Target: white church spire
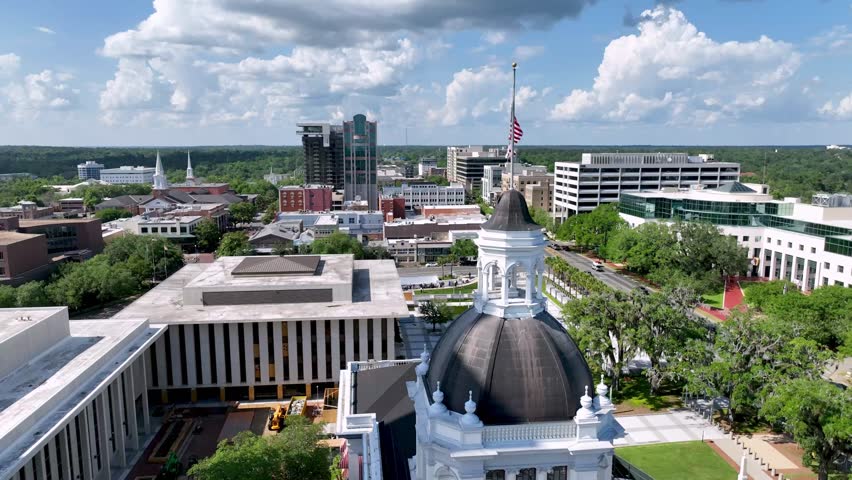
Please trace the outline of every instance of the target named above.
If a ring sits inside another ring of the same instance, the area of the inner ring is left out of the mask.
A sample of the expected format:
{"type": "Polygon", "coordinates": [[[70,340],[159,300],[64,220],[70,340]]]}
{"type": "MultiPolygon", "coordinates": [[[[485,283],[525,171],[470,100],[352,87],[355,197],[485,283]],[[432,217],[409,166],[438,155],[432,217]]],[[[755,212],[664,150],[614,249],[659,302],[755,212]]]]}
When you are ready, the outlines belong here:
{"type": "Polygon", "coordinates": [[[167,190],[168,186],[161,160],[159,151],[157,151],[156,161],[155,172],[153,176],[153,190],[167,190]]]}
{"type": "Polygon", "coordinates": [[[186,178],[186,182],[189,184],[194,184],[195,180],[195,179],[191,162],[190,152],[188,150],[187,153],[187,161],[186,178]]]}

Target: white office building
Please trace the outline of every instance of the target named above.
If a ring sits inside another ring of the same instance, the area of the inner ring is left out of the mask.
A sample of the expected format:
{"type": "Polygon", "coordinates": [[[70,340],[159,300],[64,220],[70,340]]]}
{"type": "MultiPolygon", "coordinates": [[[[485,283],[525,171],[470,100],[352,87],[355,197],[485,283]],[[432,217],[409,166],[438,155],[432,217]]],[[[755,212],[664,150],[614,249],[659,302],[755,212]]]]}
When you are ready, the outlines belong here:
{"type": "Polygon", "coordinates": [[[418,163],[418,175],[422,177],[429,176],[431,169],[438,167],[437,159],[433,158],[421,158],[418,163]]]}
{"type": "Polygon", "coordinates": [[[500,165],[506,161],[504,149],[496,148],[486,148],[482,146],[476,146],[458,147],[452,146],[447,148],[447,179],[451,182],[462,183],[468,191],[481,187],[481,182],[483,175],[483,168],[488,165],[500,165]]]}
{"type": "Polygon", "coordinates": [[[602,203],[618,202],[621,192],[634,192],[667,188],[684,188],[693,185],[702,185],[707,188],[715,188],[726,182],[739,181],[740,167],[738,163],[724,162],[715,162],[711,155],[690,156],[684,153],[583,153],[580,163],[556,162],[554,195],[552,208],[554,217],[560,221],[574,214],[589,212],[602,203]]]}
{"type": "Polygon", "coordinates": [[[487,165],[483,167],[483,177],[481,181],[481,198],[488,203],[493,203],[498,195],[502,192],[502,177],[504,169],[502,165],[487,165]]]}
{"type": "Polygon", "coordinates": [[[852,194],[825,195],[816,195],[811,204],[801,203],[798,198],[773,199],[764,186],[732,182],[715,189],[671,189],[624,193],[619,206],[621,216],[633,227],[649,221],[673,221],[677,219],[709,222],[717,225],[724,233],[736,238],[752,258],[752,268],[749,274],[774,280],[783,279],[794,282],[805,292],[821,286],[834,285],[852,287],[852,194]]]}
{"type": "Polygon", "coordinates": [[[82,180],[90,180],[88,179],[101,180],[101,173],[104,168],[104,165],[93,161],[88,161],[77,165],[78,178],[82,180]]]}
{"type": "Polygon", "coordinates": [[[0,480],[64,479],[91,480],[107,480],[126,468],[152,434],[147,388],[150,384],[150,347],[160,339],[167,327],[150,325],[141,317],[128,317],[121,320],[69,320],[67,308],[63,307],[0,309],[0,480]]]}
{"type": "Polygon", "coordinates": [[[459,183],[453,183],[447,186],[442,186],[434,184],[408,184],[404,183],[399,187],[389,186],[382,189],[382,196],[394,197],[402,196],[405,200],[406,209],[419,208],[425,205],[433,205],[437,206],[450,205],[465,205],[465,193],[464,186],[459,183]]]}
{"type": "Polygon", "coordinates": [[[152,351],[150,388],[159,390],[163,403],[202,400],[281,399],[286,396],[322,394],[324,389],[334,387],[345,362],[396,359],[395,333],[396,320],[409,315],[394,262],[390,260],[354,260],[352,255],[308,255],[304,256],[222,257],[212,264],[188,264],[114,317],[119,320],[143,315],[155,324],[168,326],[168,332],[157,341],[152,351]]]}
{"type": "Polygon", "coordinates": [[[106,169],[101,170],[101,175],[100,179],[111,184],[152,184],[156,168],[139,166],[122,166],[118,168],[106,169]]]}

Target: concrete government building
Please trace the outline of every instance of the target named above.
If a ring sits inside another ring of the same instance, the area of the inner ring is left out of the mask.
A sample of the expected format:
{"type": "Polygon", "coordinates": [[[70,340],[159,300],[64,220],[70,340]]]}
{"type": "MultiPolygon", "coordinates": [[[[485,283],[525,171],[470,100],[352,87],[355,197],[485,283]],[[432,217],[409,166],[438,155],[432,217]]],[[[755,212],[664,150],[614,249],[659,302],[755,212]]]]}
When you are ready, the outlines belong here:
{"type": "Polygon", "coordinates": [[[66,307],[37,308],[0,309],[0,480],[31,480],[35,479],[72,480],[111,479],[111,470],[124,468],[135,453],[142,449],[152,434],[146,385],[150,382],[149,348],[166,330],[166,326],[151,326],[145,319],[127,318],[120,320],[78,320],[70,322],[66,307]]]}
{"type": "Polygon", "coordinates": [[[206,399],[230,400],[281,399],[287,396],[319,393],[337,383],[340,370],[346,368],[346,361],[395,359],[395,326],[398,319],[409,315],[394,263],[390,260],[354,260],[352,255],[223,257],[211,264],[189,264],[116,315],[114,319],[148,318],[152,324],[168,326],[167,333],[157,341],[151,353],[150,389],[159,391],[162,402],[198,401],[206,399]]]}

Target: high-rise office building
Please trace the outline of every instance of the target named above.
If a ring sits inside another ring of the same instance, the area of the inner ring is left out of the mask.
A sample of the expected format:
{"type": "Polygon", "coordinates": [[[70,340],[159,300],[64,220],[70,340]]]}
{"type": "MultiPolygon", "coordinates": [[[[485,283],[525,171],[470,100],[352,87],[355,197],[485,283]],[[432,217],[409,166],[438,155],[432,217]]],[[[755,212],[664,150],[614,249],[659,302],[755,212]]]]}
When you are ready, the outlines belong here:
{"type": "Polygon", "coordinates": [[[86,180],[91,179],[100,180],[101,175],[101,171],[104,169],[104,165],[93,161],[88,161],[77,165],[78,174],[78,178],[82,180],[86,180]]]}
{"type": "Polygon", "coordinates": [[[301,135],[305,158],[305,180],[307,184],[314,184],[331,185],[336,189],[344,189],[343,140],[343,127],[325,123],[297,123],[298,129],[297,134],[301,135]]]}
{"type": "Polygon", "coordinates": [[[377,165],[377,121],[367,121],[365,114],[356,114],[351,121],[347,121],[343,123],[344,163],[344,201],[359,200],[366,201],[370,210],[378,210],[378,197],[376,169],[377,165]]]}
{"type": "Polygon", "coordinates": [[[690,156],[685,153],[583,153],[581,163],[555,162],[555,188],[552,206],[553,216],[560,221],[572,215],[591,211],[600,204],[618,202],[621,193],[666,188],[684,188],[694,185],[701,185],[706,188],[716,188],[723,183],[738,181],[740,169],[739,163],[727,162],[716,162],[711,155],[690,156]]]}
{"type": "Polygon", "coordinates": [[[482,179],[484,172],[484,167],[488,165],[502,165],[505,161],[505,151],[498,148],[486,148],[482,146],[469,146],[467,147],[447,147],[447,179],[451,182],[463,183],[467,191],[481,188],[482,179]]]}

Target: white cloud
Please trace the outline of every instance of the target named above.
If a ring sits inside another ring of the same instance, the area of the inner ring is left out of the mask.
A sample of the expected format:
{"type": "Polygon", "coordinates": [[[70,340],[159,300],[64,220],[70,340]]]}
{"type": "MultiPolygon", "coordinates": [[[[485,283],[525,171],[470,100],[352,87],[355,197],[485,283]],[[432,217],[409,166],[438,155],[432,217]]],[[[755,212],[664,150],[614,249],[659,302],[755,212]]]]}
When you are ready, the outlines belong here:
{"type": "Polygon", "coordinates": [[[819,109],[819,113],[829,118],[845,120],[852,120],[852,92],[849,95],[839,100],[836,106],[830,101],[826,103],[819,109]]]}
{"type": "Polygon", "coordinates": [[[33,28],[38,31],[46,34],[53,35],[57,32],[47,27],[43,26],[38,26],[33,28]]]}
{"type": "Polygon", "coordinates": [[[73,78],[68,74],[56,73],[50,70],[45,70],[39,73],[26,75],[22,82],[14,82],[9,84],[1,90],[11,116],[16,120],[22,121],[35,119],[44,112],[51,111],[66,110],[77,106],[80,91],[68,83],[73,78]]]}
{"type": "Polygon", "coordinates": [[[9,53],[0,55],[0,77],[9,76],[13,74],[17,71],[20,66],[20,57],[13,53],[9,53]]]}
{"type": "Polygon", "coordinates": [[[485,32],[482,36],[482,40],[491,45],[498,45],[506,41],[506,33],[502,31],[491,31],[485,32]]]}
{"type": "Polygon", "coordinates": [[[591,90],[575,89],[551,109],[550,116],[554,120],[619,122],[652,121],[705,124],[762,111],[785,92],[787,83],[800,67],[801,56],[790,44],[761,36],[758,40],[747,42],[717,42],[698,30],[679,10],[670,7],[658,6],[641,14],[637,27],[640,32],[612,40],[606,48],[591,90]]]}
{"type": "Polygon", "coordinates": [[[99,100],[104,120],[110,123],[142,122],[150,118],[171,119],[183,126],[194,119],[208,122],[257,119],[268,124],[333,113],[342,102],[368,106],[381,115],[381,106],[360,96],[375,96],[394,103],[404,75],[425,58],[434,59],[449,48],[439,37],[444,31],[477,30],[488,32],[485,37],[496,44],[505,40],[507,31],[551,26],[561,19],[578,15],[592,0],[547,0],[528,5],[511,0],[390,0],[379,2],[368,0],[327,0],[319,12],[314,4],[279,0],[256,2],[241,0],[154,0],[154,12],[134,28],[107,36],[99,53],[118,62],[114,77],[105,84],[99,100]],[[148,113],[162,113],[159,118],[148,113]]]}
{"type": "Polygon", "coordinates": [[[518,60],[526,60],[533,57],[543,54],[545,50],[545,46],[535,45],[518,45],[514,50],[514,58],[518,60]]]}
{"type": "Polygon", "coordinates": [[[844,51],[852,49],[852,33],[847,25],[837,25],[826,31],[821,33],[810,40],[811,44],[819,49],[821,53],[844,51]]]}

